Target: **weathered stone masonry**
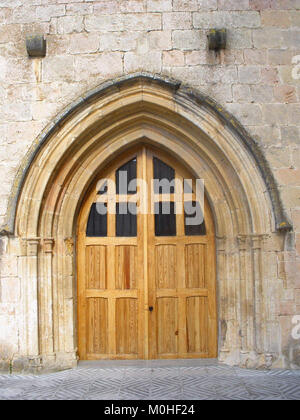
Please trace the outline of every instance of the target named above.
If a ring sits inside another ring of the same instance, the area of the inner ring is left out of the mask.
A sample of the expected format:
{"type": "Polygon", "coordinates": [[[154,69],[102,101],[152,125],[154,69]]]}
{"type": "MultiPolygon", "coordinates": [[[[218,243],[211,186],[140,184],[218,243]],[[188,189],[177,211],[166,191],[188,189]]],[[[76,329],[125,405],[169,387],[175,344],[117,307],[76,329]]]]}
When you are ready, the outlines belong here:
{"type": "MultiPolygon", "coordinates": [[[[105,82],[138,72],[146,72],[164,80],[172,78],[214,99],[222,107],[221,114],[211,117],[207,107],[198,100],[199,116],[191,117],[197,99],[184,96],[188,89],[179,85],[176,97],[162,84],[152,89],[150,80],[144,82],[144,90],[149,89],[149,104],[145,105],[145,114],[155,116],[155,106],[150,104],[155,97],[174,123],[170,108],[175,100],[178,115],[190,121],[223,147],[227,143],[218,137],[224,126],[224,139],[237,136],[221,116],[227,111],[234,116],[255,141],[275,182],[271,187],[258,169],[251,151],[244,149],[244,142],[237,141],[243,152],[222,150],[236,170],[238,158],[246,164],[249,171],[241,174],[244,189],[248,188],[246,178],[257,179],[257,195],[239,199],[238,195],[223,206],[244,206],[252,217],[233,220],[232,231],[222,232],[220,215],[217,243],[220,335],[219,352],[221,360],[248,366],[299,366],[300,343],[291,336],[293,315],[300,315],[300,157],[299,148],[300,106],[299,102],[300,88],[300,0],[107,0],[103,1],[53,0],[0,0],[0,224],[2,232],[0,244],[0,367],[8,370],[35,369],[44,366],[64,367],[72,365],[76,359],[76,330],[72,227],[68,226],[68,235],[61,237],[63,218],[54,222],[50,232],[47,217],[39,207],[35,232],[25,205],[16,212],[16,230],[9,234],[14,198],[20,197],[20,203],[40,188],[43,192],[41,199],[50,199],[46,180],[52,169],[50,156],[70,126],[81,143],[81,135],[75,129],[75,122],[84,117],[89,105],[84,103],[52,132],[57,116],[78,99],[105,82]],[[33,34],[44,34],[47,41],[47,54],[45,58],[29,59],[26,52],[25,37],[33,34]],[[206,35],[209,28],[226,28],[228,32],[227,49],[218,53],[208,51],[206,35]],[[292,232],[278,232],[270,190],[278,190],[285,220],[293,226],[292,232]],[[23,177],[29,161],[34,165],[27,168],[23,194],[18,196],[18,177],[23,177]],[[47,133],[51,133],[32,161],[32,153],[47,133]],[[248,225],[265,219],[265,226],[248,225]],[[200,114],[206,116],[210,130],[203,123],[200,114]],[[255,206],[252,201],[260,195],[261,204],[255,206]],[[42,178],[38,178],[34,166],[41,169],[42,178]],[[239,290],[239,282],[249,278],[245,281],[246,287],[239,290]]],[[[90,102],[96,107],[105,104],[99,95],[90,102]]],[[[218,166],[222,155],[216,152],[214,159],[218,166]]],[[[221,204],[221,188],[214,198],[221,204]]],[[[130,82],[124,84],[124,91],[130,92],[130,82]]],[[[88,184],[88,179],[80,179],[82,188],[88,184]]],[[[230,183],[230,169],[223,181],[230,183]]],[[[139,88],[133,88],[132,94],[139,96],[139,88]]],[[[107,101],[115,100],[111,92],[107,101]]],[[[129,100],[124,92],[124,105],[129,100]]],[[[62,198],[58,193],[53,202],[62,198]]],[[[232,172],[232,183],[237,175],[232,172]]],[[[113,125],[114,116],[109,114],[113,125]]]]}

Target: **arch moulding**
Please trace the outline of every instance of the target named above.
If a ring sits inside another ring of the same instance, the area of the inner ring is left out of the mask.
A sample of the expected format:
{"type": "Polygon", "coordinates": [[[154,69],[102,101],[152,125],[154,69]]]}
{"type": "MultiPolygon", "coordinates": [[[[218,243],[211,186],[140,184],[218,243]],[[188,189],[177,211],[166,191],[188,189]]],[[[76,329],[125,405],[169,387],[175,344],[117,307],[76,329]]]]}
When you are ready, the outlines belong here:
{"type": "Polygon", "coordinates": [[[2,234],[8,235],[19,260],[19,276],[22,282],[23,313],[19,353],[40,368],[61,368],[73,366],[77,362],[76,303],[76,231],[77,217],[87,189],[97,177],[99,171],[120,153],[138,143],[147,143],[163,149],[178,159],[197,177],[204,179],[206,193],[213,212],[216,227],[219,336],[219,359],[229,363],[250,366],[269,365],[281,356],[276,296],[280,296],[282,284],[274,275],[275,253],[284,248],[284,233],[292,228],[285,214],[274,178],[263,155],[255,142],[234,118],[209,98],[173,80],[146,74],[135,74],[103,85],[81,98],[61,114],[36,141],[19,171],[10,200],[6,225],[2,227],[2,234]]]}

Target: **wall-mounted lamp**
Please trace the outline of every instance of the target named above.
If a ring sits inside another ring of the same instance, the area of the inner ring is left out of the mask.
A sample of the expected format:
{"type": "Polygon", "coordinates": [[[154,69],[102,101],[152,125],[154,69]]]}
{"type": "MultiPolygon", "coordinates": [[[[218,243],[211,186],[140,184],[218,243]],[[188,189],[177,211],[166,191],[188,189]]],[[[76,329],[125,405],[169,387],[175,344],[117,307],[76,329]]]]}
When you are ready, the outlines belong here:
{"type": "Polygon", "coordinates": [[[211,50],[218,51],[222,49],[226,49],[227,36],[227,32],[226,29],[210,29],[209,33],[208,34],[208,42],[209,50],[211,50]]]}
{"type": "Polygon", "coordinates": [[[45,57],[46,55],[46,40],[43,35],[34,35],[30,36],[26,36],[26,46],[27,52],[29,57],[45,57]]]}

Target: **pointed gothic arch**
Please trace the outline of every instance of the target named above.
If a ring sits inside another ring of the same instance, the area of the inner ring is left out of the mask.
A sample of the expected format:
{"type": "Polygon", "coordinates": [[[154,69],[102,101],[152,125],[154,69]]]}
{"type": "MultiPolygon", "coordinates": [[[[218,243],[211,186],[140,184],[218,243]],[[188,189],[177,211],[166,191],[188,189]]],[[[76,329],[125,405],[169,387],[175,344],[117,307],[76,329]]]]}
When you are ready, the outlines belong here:
{"type": "Polygon", "coordinates": [[[278,322],[274,308],[269,298],[279,286],[270,281],[272,269],[262,261],[271,260],[275,254],[269,244],[276,243],[283,248],[284,234],[291,226],[285,214],[274,178],[262,153],[255,142],[235,119],[209,98],[174,81],[146,74],[138,74],[104,84],[80,99],[57,118],[32,147],[17,176],[10,202],[7,222],[1,231],[10,235],[18,245],[22,262],[19,275],[23,280],[25,290],[24,313],[27,320],[22,341],[24,356],[41,358],[43,366],[68,367],[76,362],[76,302],[75,237],[77,218],[85,193],[101,169],[124,150],[142,142],[161,148],[171,154],[190,170],[195,177],[204,179],[206,192],[215,220],[217,244],[217,273],[219,320],[219,359],[243,365],[252,359],[256,365],[263,364],[268,355],[278,356],[281,350],[272,340],[278,322]]]}

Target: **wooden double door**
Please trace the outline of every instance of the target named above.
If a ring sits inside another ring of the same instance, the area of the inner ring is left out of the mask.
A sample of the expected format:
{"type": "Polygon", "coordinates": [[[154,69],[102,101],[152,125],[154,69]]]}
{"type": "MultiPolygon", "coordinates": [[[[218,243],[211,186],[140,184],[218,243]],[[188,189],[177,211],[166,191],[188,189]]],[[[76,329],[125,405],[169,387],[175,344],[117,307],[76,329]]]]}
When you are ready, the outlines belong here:
{"type": "Polygon", "coordinates": [[[217,357],[216,291],[214,226],[211,211],[205,198],[202,208],[195,195],[195,182],[186,184],[184,180],[193,178],[190,173],[175,160],[165,153],[143,146],[126,153],[104,170],[88,193],[79,215],[77,251],[78,295],[78,330],[79,356],[81,360],[114,359],[200,358],[217,357]],[[204,214],[197,224],[188,224],[187,208],[192,206],[204,214]],[[166,179],[171,187],[169,195],[162,188],[166,179]],[[182,201],[181,185],[190,188],[182,201]]]}

